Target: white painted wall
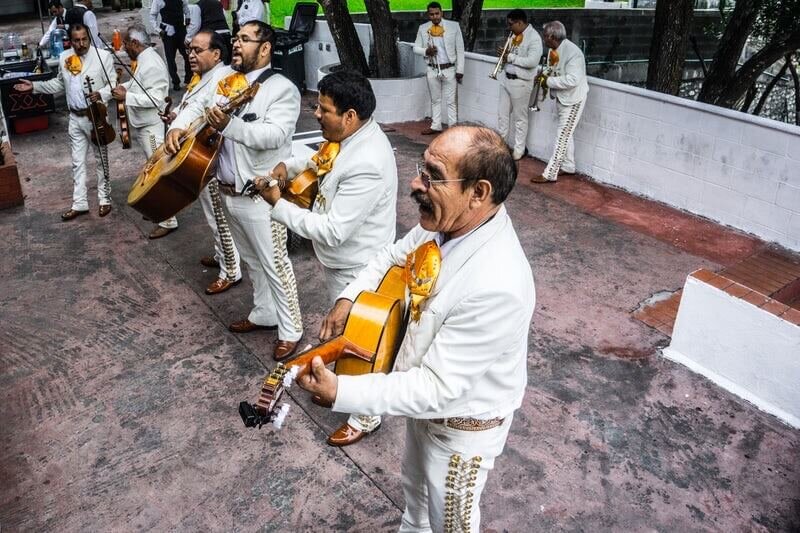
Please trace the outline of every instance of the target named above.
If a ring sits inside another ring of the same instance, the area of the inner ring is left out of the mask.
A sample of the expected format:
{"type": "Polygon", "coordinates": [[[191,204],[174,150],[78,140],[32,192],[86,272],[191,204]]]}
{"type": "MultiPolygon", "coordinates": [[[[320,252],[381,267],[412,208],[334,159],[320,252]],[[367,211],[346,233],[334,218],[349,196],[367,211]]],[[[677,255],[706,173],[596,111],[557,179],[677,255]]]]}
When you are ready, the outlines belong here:
{"type": "Polygon", "coordinates": [[[663,350],[663,355],[706,377],[727,390],[751,402],[759,408],[776,416],[793,427],[800,428],[800,326],[795,325],[749,303],[690,276],[685,285],[670,346],[663,350]]]}
{"type": "MultiPolygon", "coordinates": [[[[575,134],[577,170],[594,179],[748,232],[800,252],[800,127],[794,126],[618,83],[589,77],[590,91],[585,110],[575,134]]],[[[497,58],[467,52],[463,84],[459,88],[459,120],[477,122],[496,128],[500,82],[488,78],[497,58]]],[[[430,106],[420,82],[397,80],[379,98],[381,122],[403,122],[429,116],[430,106]]],[[[552,151],[556,125],[554,102],[549,99],[541,105],[542,112],[531,114],[527,147],[532,156],[548,161],[552,151]]],[[[339,61],[326,23],[318,21],[305,55],[308,88],[316,88],[317,70],[322,66],[339,61]]],[[[410,43],[399,43],[404,73],[423,74],[425,67],[422,59],[410,53],[410,43]]],[[[367,51],[371,30],[369,25],[357,24],[357,31],[367,51]]]]}

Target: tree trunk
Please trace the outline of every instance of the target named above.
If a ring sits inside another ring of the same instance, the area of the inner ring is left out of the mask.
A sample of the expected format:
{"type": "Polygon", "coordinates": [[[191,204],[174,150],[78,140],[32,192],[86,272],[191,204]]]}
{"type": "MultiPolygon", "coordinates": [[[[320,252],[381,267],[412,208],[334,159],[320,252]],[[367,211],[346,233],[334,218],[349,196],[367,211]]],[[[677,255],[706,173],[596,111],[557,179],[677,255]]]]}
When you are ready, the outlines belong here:
{"type": "Polygon", "coordinates": [[[452,0],[452,7],[450,19],[456,21],[460,21],[461,17],[464,10],[464,0],[452,0]]]}
{"type": "Polygon", "coordinates": [[[784,55],[800,48],[800,29],[788,35],[782,35],[772,40],[743,64],[728,81],[726,86],[717,91],[717,98],[712,103],[723,107],[732,108],[740,99],[750,85],[754,83],[761,74],[784,55]]]}
{"type": "Polygon", "coordinates": [[[791,61],[791,54],[787,54],[786,56],[784,65],[774,78],[769,82],[754,109],[752,115],[760,115],[761,111],[774,87],[786,73],[788,66],[791,61]]]}
{"type": "Polygon", "coordinates": [[[646,88],[668,94],[677,95],[680,87],[689,34],[693,17],[694,0],[675,0],[667,2],[663,1],[656,3],[653,34],[650,48],[646,88]]]}
{"type": "Polygon", "coordinates": [[[387,0],[364,0],[372,29],[376,56],[376,73],[378,78],[388,78],[399,77],[399,64],[396,44],[398,35],[397,28],[391,14],[387,0]]]}
{"type": "Polygon", "coordinates": [[[800,78],[798,74],[797,70],[792,61],[789,61],[789,68],[792,78],[794,86],[795,92],[795,123],[800,126],[800,78]]]}
{"type": "MultiPolygon", "coordinates": [[[[698,97],[698,101],[720,105],[718,101],[735,74],[738,61],[741,56],[743,48],[751,32],[757,16],[762,0],[737,0],[732,14],[727,24],[698,97]]],[[[739,97],[747,90],[748,84],[739,93],[739,97]]]]}
{"type": "Polygon", "coordinates": [[[745,113],[749,113],[749,108],[757,93],[757,84],[753,83],[747,91],[745,95],[744,100],[739,110],[745,113]]]}
{"type": "MultiPolygon", "coordinates": [[[[464,0],[462,7],[463,11],[459,20],[466,50],[470,51],[474,50],[475,43],[480,25],[483,0],[464,0]]],[[[499,36],[497,41],[501,40],[499,36]]]]}
{"type": "Polygon", "coordinates": [[[317,0],[322,7],[337,49],[341,65],[346,68],[361,72],[364,76],[369,76],[369,68],[361,44],[359,40],[347,6],[346,0],[317,0]]]}

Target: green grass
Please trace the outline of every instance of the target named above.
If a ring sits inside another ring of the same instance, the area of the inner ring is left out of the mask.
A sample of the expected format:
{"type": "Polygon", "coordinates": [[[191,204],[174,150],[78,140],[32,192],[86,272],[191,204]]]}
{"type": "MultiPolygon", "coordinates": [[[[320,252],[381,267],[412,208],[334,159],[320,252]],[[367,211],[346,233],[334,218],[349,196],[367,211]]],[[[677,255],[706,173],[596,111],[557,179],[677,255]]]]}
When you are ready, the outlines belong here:
{"type": "MultiPolygon", "coordinates": [[[[538,8],[570,8],[575,7],[582,8],[585,0],[484,0],[484,9],[511,8],[521,8],[525,9],[538,8]]],[[[292,15],[295,2],[291,0],[271,0],[270,5],[270,17],[274,26],[283,27],[284,17],[292,15]]],[[[390,0],[391,11],[423,11],[430,0],[390,0]]],[[[351,13],[362,13],[366,11],[363,0],[348,0],[348,6],[351,13]]],[[[451,6],[451,0],[439,0],[445,10],[449,10],[451,6]]],[[[322,14],[321,7],[318,14],[322,14]]]]}

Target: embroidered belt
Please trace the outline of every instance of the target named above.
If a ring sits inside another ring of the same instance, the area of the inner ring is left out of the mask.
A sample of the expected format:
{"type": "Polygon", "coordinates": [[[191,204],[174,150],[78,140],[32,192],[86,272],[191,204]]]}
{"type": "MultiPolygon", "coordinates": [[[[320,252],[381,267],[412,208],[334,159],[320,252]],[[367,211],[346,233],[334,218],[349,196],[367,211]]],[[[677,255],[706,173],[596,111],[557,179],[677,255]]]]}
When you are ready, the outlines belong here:
{"type": "Polygon", "coordinates": [[[519,76],[515,74],[513,74],[506,72],[505,75],[507,79],[514,80],[519,79],[519,76]]]}
{"type": "Polygon", "coordinates": [[[241,192],[237,192],[235,185],[226,184],[219,181],[218,186],[219,192],[228,196],[241,196],[241,192]]]}
{"type": "Polygon", "coordinates": [[[499,426],[503,423],[504,419],[499,417],[491,419],[485,420],[470,418],[457,418],[431,419],[430,423],[443,424],[447,427],[454,429],[465,431],[481,431],[491,429],[499,426]]]}
{"type": "MultiPolygon", "coordinates": [[[[439,69],[443,70],[455,67],[455,64],[451,63],[442,63],[440,64],[439,65],[439,69]]],[[[435,68],[435,66],[431,66],[431,68],[435,68]]]]}

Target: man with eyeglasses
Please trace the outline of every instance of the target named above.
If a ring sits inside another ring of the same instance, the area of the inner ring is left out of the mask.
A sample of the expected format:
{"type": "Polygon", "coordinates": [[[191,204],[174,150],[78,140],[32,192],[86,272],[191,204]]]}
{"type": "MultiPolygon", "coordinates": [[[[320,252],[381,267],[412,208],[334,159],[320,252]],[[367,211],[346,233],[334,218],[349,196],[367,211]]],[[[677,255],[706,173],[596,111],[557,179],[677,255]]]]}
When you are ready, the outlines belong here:
{"type": "MultiPolygon", "coordinates": [[[[393,149],[388,139],[372,116],[377,103],[369,80],[359,73],[352,71],[340,71],[325,76],[318,84],[319,97],[315,114],[326,142],[312,158],[293,158],[279,164],[272,171],[272,177],[284,182],[309,167],[321,176],[319,192],[310,211],[282,199],[278,185],[264,189],[261,194],[273,207],[272,218],[297,234],[312,241],[315,253],[322,265],[329,301],[333,305],[341,293],[380,250],[395,240],[397,184],[397,169],[393,149]]],[[[351,414],[348,420],[329,436],[327,442],[333,446],[345,446],[357,442],[380,426],[380,417],[351,414]]],[[[325,341],[333,337],[331,328],[323,324],[319,340],[325,341]]]]}
{"type": "Polygon", "coordinates": [[[256,176],[264,176],[280,162],[291,156],[291,140],[300,111],[300,95],[293,83],[270,68],[276,33],[264,22],[252,21],[242,26],[234,42],[231,66],[220,68],[212,78],[213,89],[192,101],[178,114],[167,136],[166,148],[169,153],[176,153],[180,148],[180,140],[189,124],[195,119],[204,116],[210,125],[219,131],[223,139],[217,162],[216,177],[230,224],[232,234],[242,258],[247,265],[253,285],[254,306],[248,317],[230,324],[229,329],[236,333],[246,333],[258,330],[278,330],[278,339],[273,350],[274,360],[284,360],[294,352],[303,330],[295,278],[286,248],[287,228],[271,219],[271,206],[259,198],[255,201],[242,193],[245,182],[256,176]],[[259,88],[254,98],[229,115],[220,108],[254,83],[259,83],[259,88]]]}
{"type": "MultiPolygon", "coordinates": [[[[206,294],[212,295],[224,292],[241,282],[240,257],[229,228],[218,189],[216,180],[212,179],[201,194],[199,199],[205,216],[214,236],[214,256],[202,256],[199,263],[208,268],[219,269],[219,276],[205,288],[206,294]]],[[[189,62],[193,74],[178,108],[161,119],[167,124],[172,123],[179,112],[186,108],[190,102],[201,97],[208,91],[213,91],[215,87],[212,80],[217,71],[223,67],[227,48],[220,35],[210,30],[200,30],[194,37],[188,46],[189,62]]]]}
{"type": "Polygon", "coordinates": [[[404,265],[409,296],[407,303],[409,319],[391,374],[337,375],[326,369],[321,357],[314,357],[310,374],[298,378],[299,385],[319,398],[320,403],[331,403],[334,411],[406,416],[406,438],[402,469],[402,482],[405,504],[400,531],[480,531],[479,501],[489,473],[504,447],[515,410],[521,406],[527,382],[528,335],[535,302],[535,289],[530,265],[503,203],[516,182],[517,168],[503,139],[490,128],[457,125],[437,137],[426,150],[418,175],[411,180],[412,197],[419,205],[419,224],[397,242],[384,248],[345,290],[324,321],[340,333],[356,297],[364,290],[374,290],[390,267],[404,265]]]}
{"type": "MultiPolygon", "coordinates": [[[[131,71],[136,80],[131,79],[115,87],[112,92],[113,99],[125,102],[132,141],[136,140],[147,160],[164,140],[164,127],[159,113],[165,105],[165,100],[169,93],[169,79],[166,65],[156,50],[151,47],[150,38],[144,26],[139,23],[127,28],[123,35],[123,46],[131,61],[131,71]]],[[[178,227],[178,220],[174,216],[159,223],[149,234],[149,239],[157,239],[168,235],[178,227]]]]}

